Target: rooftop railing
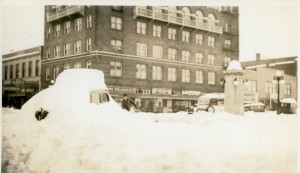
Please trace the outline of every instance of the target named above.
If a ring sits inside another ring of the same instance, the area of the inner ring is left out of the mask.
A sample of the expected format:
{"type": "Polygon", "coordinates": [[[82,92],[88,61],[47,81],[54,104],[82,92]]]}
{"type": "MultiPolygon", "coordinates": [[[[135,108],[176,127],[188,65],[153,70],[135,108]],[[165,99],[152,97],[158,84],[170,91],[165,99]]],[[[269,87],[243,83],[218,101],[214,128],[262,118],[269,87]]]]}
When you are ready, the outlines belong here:
{"type": "Polygon", "coordinates": [[[179,25],[197,29],[203,30],[220,34],[222,34],[222,27],[214,25],[208,24],[210,23],[205,23],[198,20],[191,20],[191,16],[185,15],[184,14],[184,17],[175,16],[177,15],[176,12],[166,10],[166,13],[161,12],[148,9],[141,7],[135,7],[134,10],[134,17],[138,17],[139,16],[148,18],[156,20],[162,21],[179,25]]]}

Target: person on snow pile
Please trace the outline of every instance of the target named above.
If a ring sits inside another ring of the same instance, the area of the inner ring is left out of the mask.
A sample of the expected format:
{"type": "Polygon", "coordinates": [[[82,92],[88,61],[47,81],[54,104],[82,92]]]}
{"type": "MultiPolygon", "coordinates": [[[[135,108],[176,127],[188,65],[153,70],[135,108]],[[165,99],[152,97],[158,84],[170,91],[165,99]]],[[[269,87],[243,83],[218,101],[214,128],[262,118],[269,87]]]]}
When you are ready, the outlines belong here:
{"type": "Polygon", "coordinates": [[[127,109],[125,110],[130,111],[131,104],[133,104],[135,107],[136,109],[137,107],[134,101],[130,99],[127,95],[128,94],[123,94],[122,107],[122,109],[127,109]]]}

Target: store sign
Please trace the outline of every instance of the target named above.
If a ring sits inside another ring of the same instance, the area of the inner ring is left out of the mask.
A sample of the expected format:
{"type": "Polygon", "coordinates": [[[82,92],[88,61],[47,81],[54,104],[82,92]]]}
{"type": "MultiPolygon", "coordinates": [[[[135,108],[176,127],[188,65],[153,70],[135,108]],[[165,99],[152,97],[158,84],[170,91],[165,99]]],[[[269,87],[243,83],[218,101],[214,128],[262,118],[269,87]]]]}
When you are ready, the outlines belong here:
{"type": "Polygon", "coordinates": [[[244,92],[244,103],[254,103],[258,102],[258,94],[255,92],[244,92]]]}
{"type": "Polygon", "coordinates": [[[158,95],[172,95],[172,89],[164,88],[152,88],[152,94],[155,95],[155,94],[158,95]]]}
{"type": "Polygon", "coordinates": [[[202,93],[200,91],[186,90],[182,90],[182,95],[189,95],[198,96],[202,93]]]}
{"type": "Polygon", "coordinates": [[[128,87],[108,87],[108,91],[111,92],[115,92],[130,93],[137,93],[137,89],[136,88],[128,87]]]}

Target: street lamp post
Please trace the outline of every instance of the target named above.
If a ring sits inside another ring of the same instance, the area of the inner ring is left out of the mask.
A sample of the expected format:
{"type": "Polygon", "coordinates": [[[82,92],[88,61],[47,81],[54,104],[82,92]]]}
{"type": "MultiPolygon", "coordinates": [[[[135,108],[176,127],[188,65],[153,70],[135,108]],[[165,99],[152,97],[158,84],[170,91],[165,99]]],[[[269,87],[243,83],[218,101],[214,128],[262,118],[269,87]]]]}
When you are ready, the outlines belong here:
{"type": "Polygon", "coordinates": [[[279,71],[276,71],[276,73],[274,77],[273,78],[273,83],[276,84],[277,82],[277,115],[279,115],[280,111],[280,84],[283,84],[284,82],[283,74],[279,71]]]}

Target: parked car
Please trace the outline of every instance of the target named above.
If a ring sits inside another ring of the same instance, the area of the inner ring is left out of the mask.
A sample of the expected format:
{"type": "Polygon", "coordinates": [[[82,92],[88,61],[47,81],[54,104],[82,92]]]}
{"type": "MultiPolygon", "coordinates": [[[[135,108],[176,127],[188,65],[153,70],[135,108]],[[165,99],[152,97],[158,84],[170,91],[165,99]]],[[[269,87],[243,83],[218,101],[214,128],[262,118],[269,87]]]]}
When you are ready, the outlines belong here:
{"type": "Polygon", "coordinates": [[[260,102],[256,103],[249,103],[244,105],[244,110],[245,112],[249,111],[258,112],[265,112],[266,110],[266,108],[264,104],[260,102]]]}
{"type": "Polygon", "coordinates": [[[198,102],[193,109],[195,109],[192,111],[196,112],[201,111],[205,111],[214,113],[215,112],[219,112],[224,110],[224,93],[207,93],[209,94],[205,94],[201,95],[198,99],[198,102]]]}
{"type": "Polygon", "coordinates": [[[279,109],[280,113],[290,114],[294,114],[296,113],[297,105],[297,101],[295,99],[291,98],[285,98],[281,100],[280,103],[280,107],[279,109]]]}

